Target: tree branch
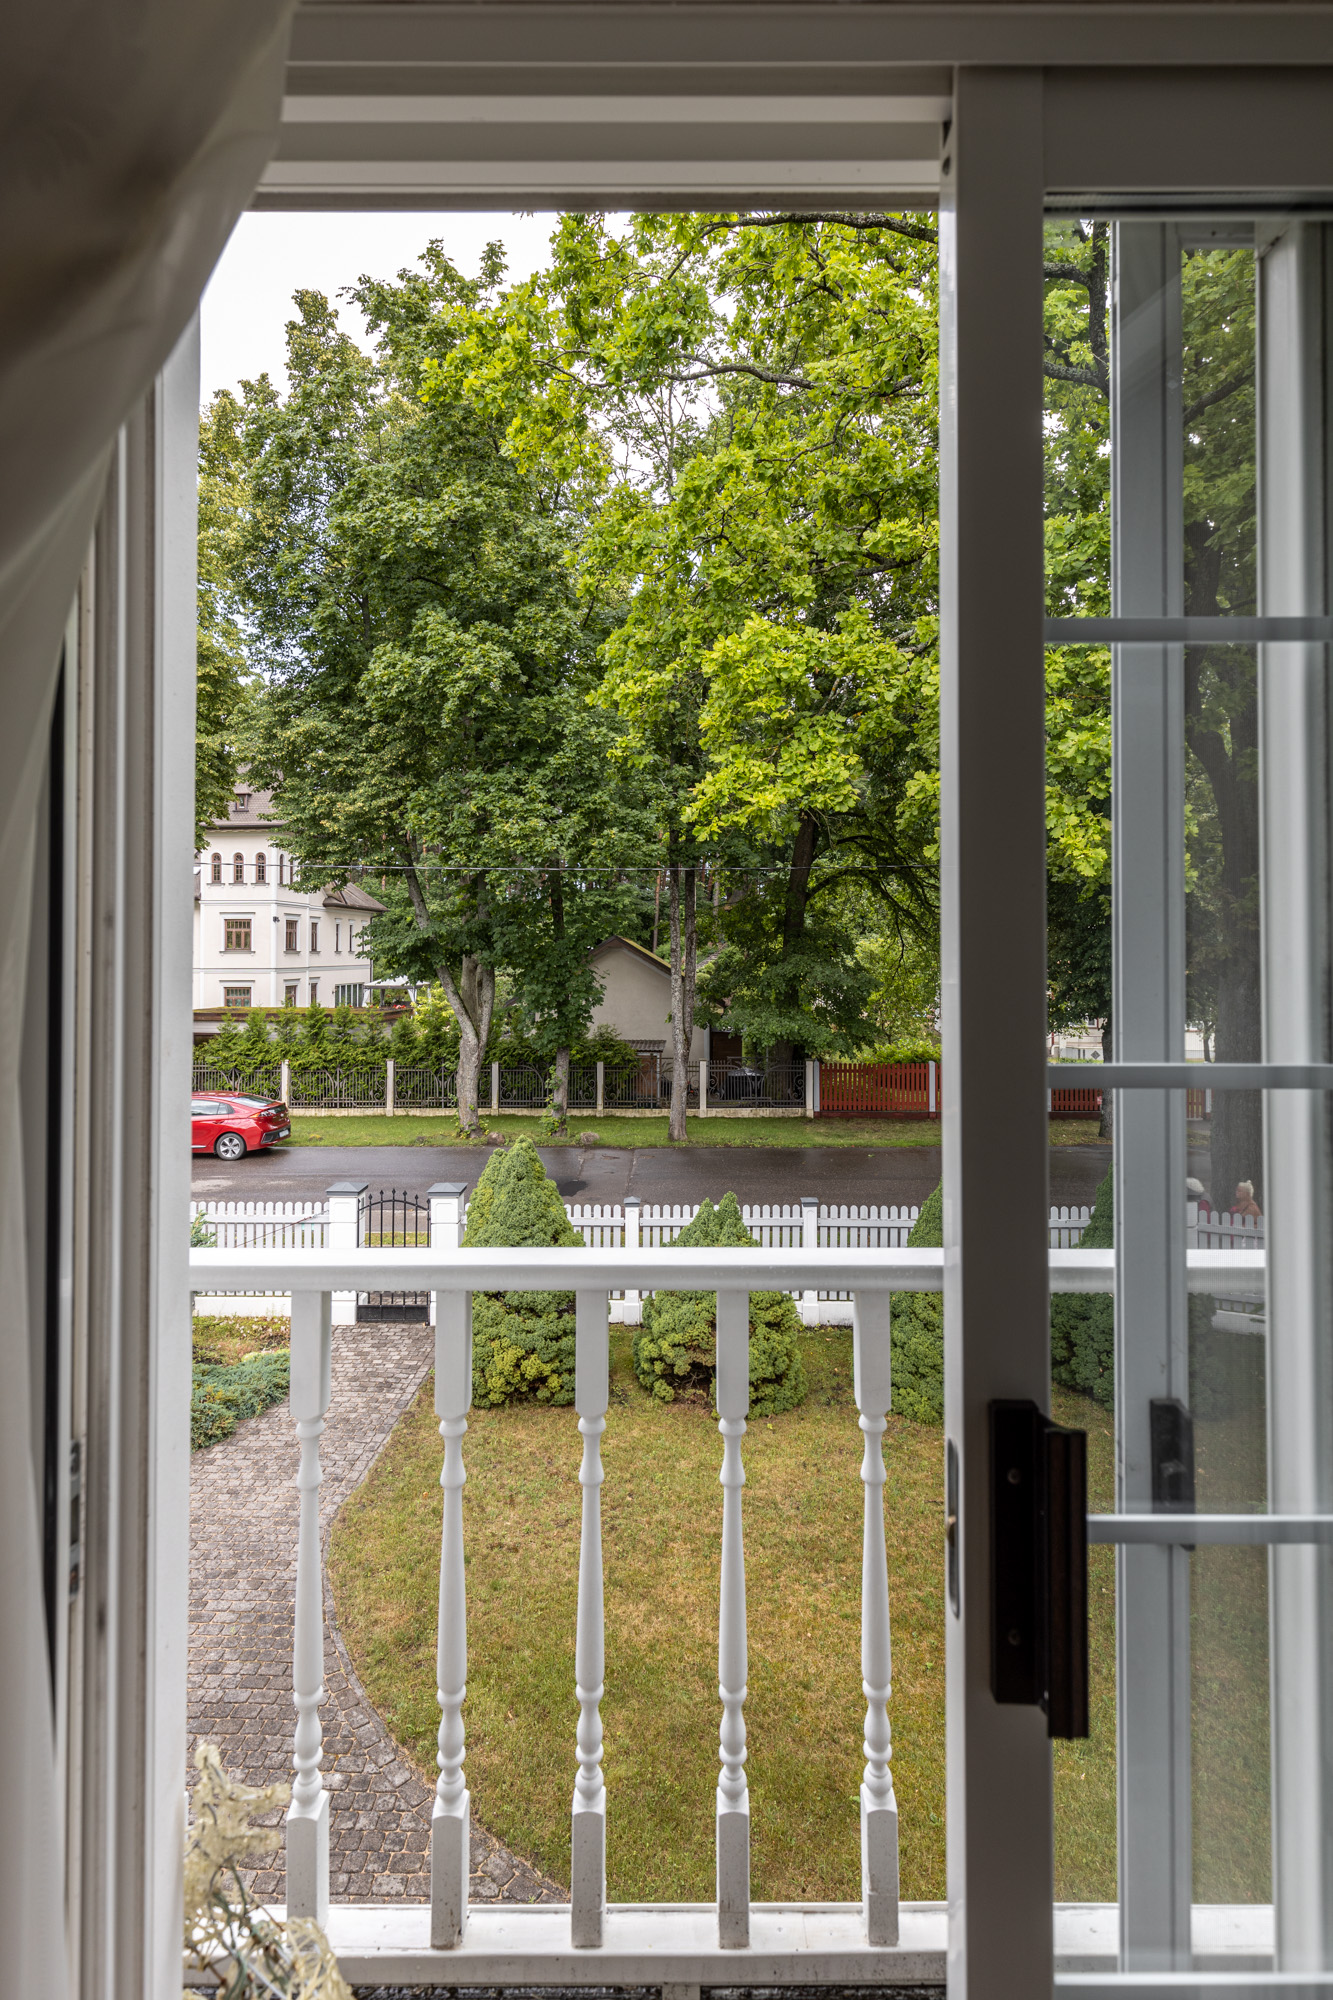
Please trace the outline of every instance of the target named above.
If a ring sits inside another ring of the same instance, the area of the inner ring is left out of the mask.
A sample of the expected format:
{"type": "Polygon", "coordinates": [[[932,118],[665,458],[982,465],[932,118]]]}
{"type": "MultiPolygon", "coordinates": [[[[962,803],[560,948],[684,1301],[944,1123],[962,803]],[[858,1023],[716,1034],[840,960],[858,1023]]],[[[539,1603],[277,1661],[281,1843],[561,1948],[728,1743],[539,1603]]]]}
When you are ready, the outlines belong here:
{"type": "Polygon", "coordinates": [[[1221,402],[1251,382],[1252,375],[1247,371],[1235,377],[1214,390],[1207,393],[1185,408],[1183,415],[1184,424],[1190,423],[1207,409],[1221,402]]]}
{"type": "Polygon", "coordinates": [[[759,217],[743,214],[735,221],[719,222],[708,226],[707,234],[715,231],[786,226],[793,224],[820,223],[846,227],[856,230],[881,230],[932,245],[938,241],[937,232],[927,225],[904,221],[901,217],[884,214],[864,214],[841,212],[801,212],[759,217]]]}

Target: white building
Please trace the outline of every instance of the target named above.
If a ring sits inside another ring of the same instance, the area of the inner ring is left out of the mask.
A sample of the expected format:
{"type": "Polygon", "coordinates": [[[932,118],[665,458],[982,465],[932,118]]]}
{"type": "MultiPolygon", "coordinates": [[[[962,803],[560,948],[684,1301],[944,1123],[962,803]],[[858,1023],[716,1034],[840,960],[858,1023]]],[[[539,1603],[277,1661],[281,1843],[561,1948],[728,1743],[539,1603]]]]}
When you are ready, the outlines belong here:
{"type": "Polygon", "coordinates": [[[364,1005],[373,970],[362,944],[365,924],[385,906],[359,886],[349,883],[338,889],[307,891],[294,886],[294,862],[281,846],[282,821],[272,816],[270,792],[239,786],[228,820],[213,824],[209,844],[195,857],[194,1008],[307,1006],[312,1003],[364,1005]]]}

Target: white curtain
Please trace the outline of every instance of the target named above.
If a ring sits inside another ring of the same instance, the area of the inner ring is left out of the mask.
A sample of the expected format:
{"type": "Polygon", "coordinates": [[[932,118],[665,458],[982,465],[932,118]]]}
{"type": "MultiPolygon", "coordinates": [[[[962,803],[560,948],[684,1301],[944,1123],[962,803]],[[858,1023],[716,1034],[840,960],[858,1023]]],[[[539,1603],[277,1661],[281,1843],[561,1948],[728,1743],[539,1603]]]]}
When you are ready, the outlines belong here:
{"type": "Polygon", "coordinates": [[[0,1038],[0,1819],[0,1981],[6,1992],[65,2000],[63,1866],[58,1847],[35,1474],[31,1444],[17,1025],[22,1015],[36,815],[62,634],[96,515],[110,447],[120,425],[174,346],[275,142],[292,0],[8,0],[0,9],[0,729],[0,1015],[11,1031],[0,1038]]]}

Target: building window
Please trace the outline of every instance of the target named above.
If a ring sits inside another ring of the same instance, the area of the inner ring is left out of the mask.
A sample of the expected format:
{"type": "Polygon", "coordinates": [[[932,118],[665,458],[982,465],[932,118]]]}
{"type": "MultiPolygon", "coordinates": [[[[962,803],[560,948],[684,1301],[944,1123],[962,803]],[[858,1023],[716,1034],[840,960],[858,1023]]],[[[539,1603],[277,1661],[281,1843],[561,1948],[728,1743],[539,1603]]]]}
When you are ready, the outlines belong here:
{"type": "Polygon", "coordinates": [[[334,990],[334,1005],[345,1005],[355,1008],[362,1008],[365,1003],[365,984],[338,984],[334,990]]]}
{"type": "Polygon", "coordinates": [[[287,983],[284,988],[284,1006],[293,1008],[297,1007],[298,995],[298,985],[294,983],[287,983]]]}
{"type": "Polygon", "coordinates": [[[245,881],[244,865],[244,854],[237,852],[233,858],[233,881],[239,884],[245,881]]]}
{"type": "Polygon", "coordinates": [[[341,935],[342,929],[341,922],[335,922],[335,955],[340,955],[342,948],[341,935]]]}
{"type": "Polygon", "coordinates": [[[309,949],[311,954],[319,954],[319,924],[317,919],[310,922],[310,936],[309,949]]]}
{"type": "Polygon", "coordinates": [[[223,880],[223,860],[220,853],[216,852],[211,855],[211,882],[220,884],[223,880]]]}
{"type": "Polygon", "coordinates": [[[257,854],[255,862],[255,883],[260,884],[265,883],[267,878],[266,867],[266,855],[262,851],[257,854]]]}
{"type": "Polygon", "coordinates": [[[299,919],[287,918],[285,925],[285,949],[289,952],[296,952],[299,948],[299,919]]]}
{"type": "Polygon", "coordinates": [[[249,1008],[251,1004],[252,987],[248,985],[226,985],[223,990],[223,1003],[226,1008],[249,1008]]]}
{"type": "Polygon", "coordinates": [[[252,947],[252,920],[247,917],[226,917],[224,921],[224,949],[228,951],[250,951],[252,947]]]}
{"type": "Polygon", "coordinates": [[[310,982],[310,1005],[313,1006],[317,1004],[318,998],[318,980],[312,979],[310,982]]]}

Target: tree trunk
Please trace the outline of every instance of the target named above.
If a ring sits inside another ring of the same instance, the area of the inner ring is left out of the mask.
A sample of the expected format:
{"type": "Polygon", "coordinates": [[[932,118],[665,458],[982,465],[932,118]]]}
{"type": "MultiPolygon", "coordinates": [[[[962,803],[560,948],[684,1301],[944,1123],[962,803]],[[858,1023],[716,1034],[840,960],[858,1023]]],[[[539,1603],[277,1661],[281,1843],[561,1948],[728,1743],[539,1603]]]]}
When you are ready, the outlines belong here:
{"type": "Polygon", "coordinates": [[[671,958],[672,1081],[670,1107],[669,1139],[683,1144],[687,1136],[686,1115],[689,1082],[688,1065],[693,1025],[696,979],[696,870],[672,865],[668,869],[671,958]]]}
{"type": "MultiPolygon", "coordinates": [[[[1114,1141],[1114,1127],[1113,1092],[1103,1089],[1099,1126],[1099,1138],[1114,1141]]],[[[1104,1022],[1102,1034],[1102,1059],[1105,1064],[1114,1061],[1112,1019],[1109,1012],[1104,1022]]]]}
{"type": "MultiPolygon", "coordinates": [[[[803,939],[811,876],[818,846],[819,823],[812,815],[803,814],[798,825],[788,866],[783,912],[782,957],[787,958],[799,947],[803,939]]],[[[796,1045],[788,1038],[773,1044],[767,1053],[769,1062],[776,1065],[791,1065],[795,1060],[796,1045]]]]}
{"type": "Polygon", "coordinates": [[[553,1073],[553,1111],[555,1122],[555,1136],[566,1136],[568,1127],[570,1051],[567,1045],[556,1050],[553,1073]]]}
{"type": "MultiPolygon", "coordinates": [[[[479,1132],[478,1090],[481,1067],[491,1031],[495,992],[495,972],[473,956],[463,955],[456,980],[448,964],[439,964],[437,976],[459,1027],[460,1043],[457,1082],[457,1112],[460,1129],[470,1136],[479,1132]]],[[[425,896],[415,865],[416,854],[406,840],[401,844],[405,859],[404,877],[419,930],[429,932],[430,922],[425,896]]]]}
{"type": "Polygon", "coordinates": [[[479,1132],[478,1102],[480,1074],[491,1029],[495,990],[495,970],[469,955],[462,959],[457,983],[447,965],[440,966],[441,985],[459,1026],[460,1040],[457,1099],[457,1114],[461,1131],[472,1137],[479,1132]]]}
{"type": "MultiPolygon", "coordinates": [[[[1206,774],[1216,806],[1221,849],[1221,878],[1218,915],[1224,947],[1217,966],[1215,1060],[1253,1063],[1262,1055],[1258,912],[1259,840],[1257,684],[1252,664],[1237,665],[1233,654],[1213,654],[1203,647],[1185,648],[1186,741],[1206,774]],[[1210,705],[1202,685],[1204,669],[1212,664],[1218,677],[1210,705]],[[1219,709],[1225,720],[1225,735],[1218,723],[1219,709]]],[[[1261,1094],[1254,1092],[1215,1092],[1211,1137],[1211,1199],[1215,1209],[1230,1209],[1238,1182],[1249,1180],[1262,1207],[1263,1129],[1261,1094]]],[[[1186,524],[1186,611],[1191,615],[1217,615],[1220,554],[1206,522],[1186,524]]]]}

